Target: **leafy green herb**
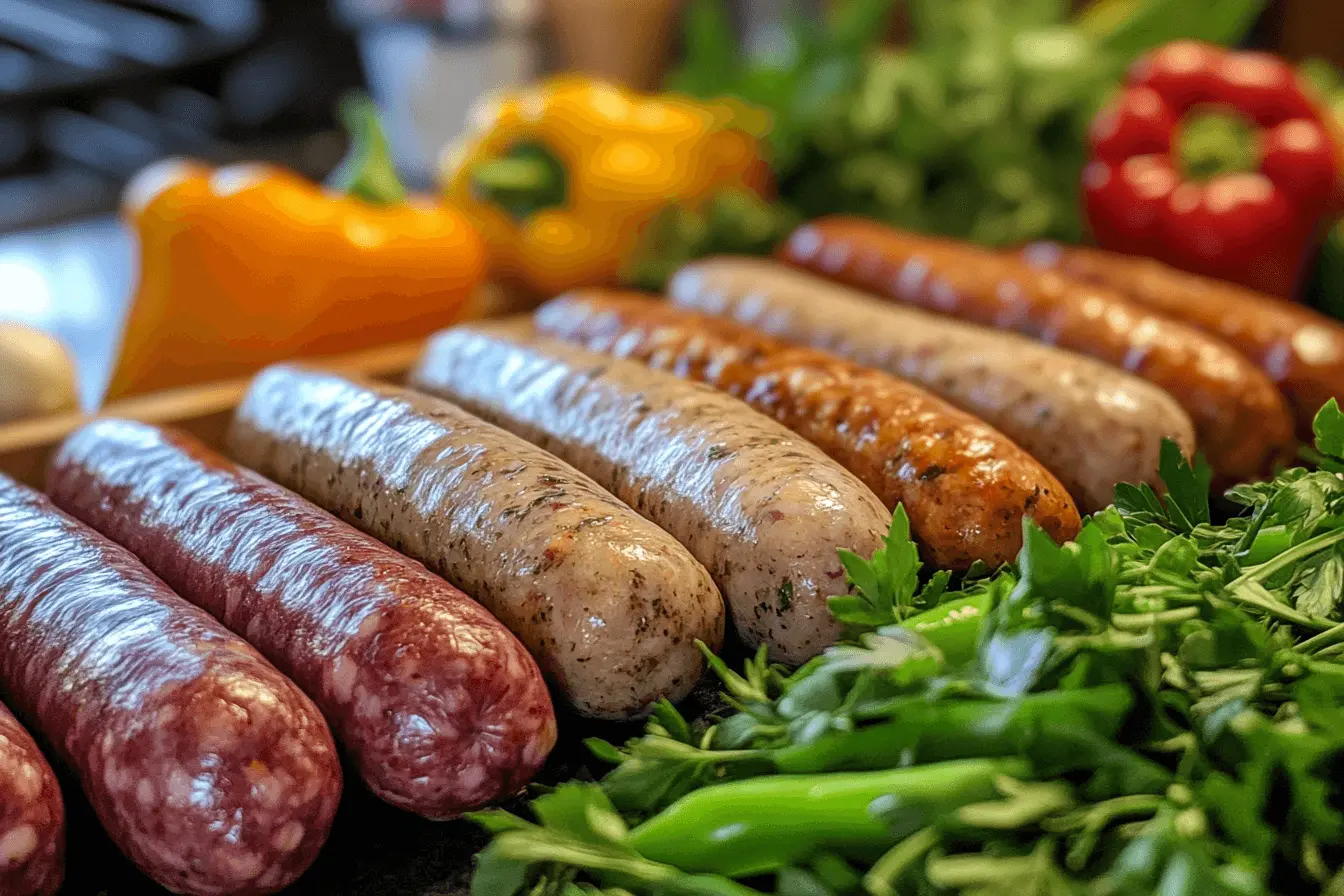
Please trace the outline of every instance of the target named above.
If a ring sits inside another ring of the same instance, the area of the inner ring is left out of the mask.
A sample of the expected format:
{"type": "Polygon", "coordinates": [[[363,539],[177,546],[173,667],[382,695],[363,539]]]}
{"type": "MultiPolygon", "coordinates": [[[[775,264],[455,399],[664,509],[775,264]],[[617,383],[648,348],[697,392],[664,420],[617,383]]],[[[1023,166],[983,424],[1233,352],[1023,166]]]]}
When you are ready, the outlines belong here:
{"type": "MultiPolygon", "coordinates": [[[[920,566],[906,516],[899,507],[884,545],[870,558],[841,554],[855,593],[831,599],[848,638],[795,671],[771,664],[763,648],[737,672],[702,646],[732,711],[692,725],[666,701],[655,704],[644,735],[619,746],[591,740],[593,756],[614,766],[599,785],[566,785],[532,804],[536,823],[499,811],[475,816],[495,836],[479,864],[474,892],[520,896],[889,896],[899,894],[1090,896],[1264,896],[1284,892],[1338,896],[1344,879],[1344,661],[1344,480],[1328,469],[1293,469],[1229,492],[1239,515],[1216,519],[1207,498],[1208,468],[1166,445],[1161,455],[1162,493],[1146,487],[1117,489],[1117,505],[1091,517],[1074,542],[1058,545],[1028,521],[1016,565],[957,578],[937,572],[919,587],[920,566]]],[[[1321,455],[1340,450],[1341,423],[1325,409],[1318,444],[1321,455]]]]}
{"type": "Polygon", "coordinates": [[[1319,410],[1313,422],[1316,450],[1329,457],[1336,458],[1344,458],[1344,413],[1340,409],[1336,400],[1332,398],[1319,410]]]}
{"type": "MultiPolygon", "coordinates": [[[[873,628],[901,621],[921,608],[915,601],[920,563],[916,546],[910,536],[909,519],[903,507],[898,505],[893,514],[893,521],[881,549],[877,550],[869,561],[841,548],[838,554],[856,594],[831,597],[828,602],[832,613],[837,619],[850,625],[873,628]]],[[[940,594],[946,583],[945,579],[942,586],[931,585],[928,595],[940,594]]]]}

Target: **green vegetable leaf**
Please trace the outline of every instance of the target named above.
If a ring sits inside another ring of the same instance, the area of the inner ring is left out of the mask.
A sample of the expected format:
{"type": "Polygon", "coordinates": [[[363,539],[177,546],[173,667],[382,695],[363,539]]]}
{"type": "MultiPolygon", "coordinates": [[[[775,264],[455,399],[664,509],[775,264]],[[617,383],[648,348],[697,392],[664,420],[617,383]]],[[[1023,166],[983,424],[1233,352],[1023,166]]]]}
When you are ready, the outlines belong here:
{"type": "Polygon", "coordinates": [[[702,97],[715,97],[723,94],[737,75],[739,67],[737,34],[729,11],[723,0],[691,0],[683,15],[683,61],[681,67],[668,76],[668,89],[702,97]]]}
{"type": "Polygon", "coordinates": [[[1316,449],[1327,457],[1344,458],[1344,415],[1335,398],[1331,398],[1318,412],[1313,422],[1316,449]]]}
{"type": "Polygon", "coordinates": [[[868,561],[846,549],[839,549],[838,555],[857,594],[831,597],[828,602],[831,612],[838,620],[853,626],[873,628],[901,621],[919,609],[914,600],[921,565],[917,548],[910,537],[909,519],[903,507],[898,505],[893,514],[893,520],[883,545],[868,561]]]}
{"type": "Polygon", "coordinates": [[[1100,10],[1089,11],[1080,18],[1079,26],[1098,41],[1104,50],[1123,60],[1132,59],[1147,51],[1172,41],[1184,39],[1201,40],[1224,45],[1236,45],[1250,31],[1266,5],[1265,0],[1205,0],[1199,4],[1180,0],[1113,0],[1100,10]],[[1120,13],[1116,7],[1124,7],[1126,12],[1120,13]]]}
{"type": "Polygon", "coordinates": [[[1293,606],[1300,612],[1312,616],[1336,620],[1341,618],[1340,607],[1344,599],[1344,549],[1337,545],[1327,553],[1316,558],[1303,576],[1292,597],[1293,606]]]}
{"type": "Polygon", "coordinates": [[[1192,466],[1186,459],[1173,439],[1163,438],[1159,462],[1159,473],[1167,490],[1166,504],[1169,516],[1184,531],[1191,531],[1197,524],[1210,522],[1209,492],[1213,471],[1202,455],[1197,455],[1192,466]]]}

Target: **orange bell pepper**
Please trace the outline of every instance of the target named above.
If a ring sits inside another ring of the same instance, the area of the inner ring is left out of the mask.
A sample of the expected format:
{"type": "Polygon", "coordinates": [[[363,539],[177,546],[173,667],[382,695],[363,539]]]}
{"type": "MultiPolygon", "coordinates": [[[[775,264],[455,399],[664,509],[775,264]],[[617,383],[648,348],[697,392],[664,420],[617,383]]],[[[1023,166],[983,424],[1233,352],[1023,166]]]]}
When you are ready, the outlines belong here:
{"type": "Polygon", "coordinates": [[[347,103],[343,110],[355,136],[355,152],[336,177],[344,192],[325,188],[282,169],[250,163],[215,170],[191,161],[169,160],[152,165],[133,180],[123,197],[123,213],[139,237],[140,278],[107,399],[216,379],[241,377],[277,360],[339,353],[422,336],[453,322],[487,275],[484,241],[466,218],[440,203],[409,201],[393,174],[370,101],[347,103]]]}

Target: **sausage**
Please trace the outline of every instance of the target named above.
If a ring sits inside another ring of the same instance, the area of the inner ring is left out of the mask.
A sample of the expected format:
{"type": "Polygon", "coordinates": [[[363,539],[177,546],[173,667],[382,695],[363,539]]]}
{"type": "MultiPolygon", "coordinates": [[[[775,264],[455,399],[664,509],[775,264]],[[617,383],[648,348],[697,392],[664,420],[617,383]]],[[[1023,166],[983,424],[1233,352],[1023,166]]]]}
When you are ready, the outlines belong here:
{"type": "Polygon", "coordinates": [[[835,549],[844,547],[866,557],[882,546],[892,518],[872,491],[813,446],[731,396],[628,361],[613,359],[533,334],[529,323],[506,322],[452,328],[433,337],[410,376],[414,386],[449,398],[571,462],[680,541],[709,569],[727,602],[739,634],[748,645],[768,644],[772,657],[791,664],[805,660],[836,640],[841,628],[828,611],[827,597],[845,591],[845,573],[835,549]]]}
{"type": "Polygon", "coordinates": [[[576,470],[534,446],[439,399],[388,386],[350,380],[300,367],[276,366],[258,375],[236,413],[228,448],[236,458],[425,565],[476,598],[520,638],[561,693],[585,716],[618,719],[642,715],[660,696],[676,701],[691,691],[705,667],[696,638],[717,649],[723,639],[724,605],[707,572],[683,547],[576,470]]]}
{"type": "Polygon", "coordinates": [[[1232,284],[1178,270],[1151,259],[1128,256],[1097,249],[1045,242],[1027,246],[1021,253],[1027,263],[1039,269],[1056,270],[1068,276],[1117,291],[1136,302],[1223,338],[1256,364],[1278,385],[1295,416],[1299,438],[1311,442],[1312,424],[1317,411],[1331,398],[1344,398],[1344,326],[1306,306],[1287,302],[1232,284]]]}
{"type": "Polygon", "coordinates": [[[1029,452],[1057,476],[1086,512],[1099,510],[1111,503],[1115,484],[1123,481],[1160,485],[1157,470],[1162,438],[1173,438],[1188,455],[1195,447],[1192,423],[1171,397],[1150,384],[1098,362],[1016,336],[894,305],[764,259],[724,257],[699,261],[680,269],[670,280],[667,293],[674,304],[734,320],[786,340],[823,349],[914,382],[991,424],[1029,452]]]}
{"type": "Polygon", "coordinates": [[[909,383],[815,350],[792,346],[729,321],[679,310],[638,294],[589,288],[564,295],[542,306],[532,318],[539,331],[594,350],[635,361],[713,386],[740,399],[812,442],[856,475],[892,509],[900,502],[909,516],[911,530],[926,559],[943,568],[966,569],[977,559],[995,568],[1014,559],[1022,544],[1022,517],[1031,517],[1059,542],[1076,536],[1081,524],[1076,506],[1058,480],[1023,450],[989,426],[909,383]]]}
{"type": "Polygon", "coordinates": [[[9,896],[50,896],[57,891],[63,879],[65,836],[64,805],[55,775],[30,734],[4,705],[0,705],[0,892],[9,896]]]}
{"type": "Polygon", "coordinates": [[[172,891],[200,896],[274,893],[296,879],[311,863],[329,832],[341,792],[341,766],[329,730],[314,704],[251,646],[172,592],[130,553],[58,510],[47,498],[0,475],[0,692],[74,771],[110,838],[150,877],[172,891]]]}
{"type": "Polygon", "coordinates": [[[557,738],[555,717],[541,672],[522,644],[480,605],[423,567],[257,474],[237,467],[188,436],[129,421],[105,419],[90,423],[67,439],[51,462],[46,489],[58,506],[132,551],[173,589],[252,644],[314,699],[369,788],[387,802],[436,820],[516,793],[540,766],[557,738]]]}
{"type": "Polygon", "coordinates": [[[794,232],[779,251],[783,260],[854,287],[871,290],[890,300],[1021,333],[1087,355],[1134,373],[1166,390],[1183,406],[1194,424],[1199,446],[1223,481],[1241,481],[1265,473],[1288,453],[1293,433],[1287,408],[1270,379],[1223,341],[1172,320],[1157,316],[1116,294],[1053,274],[1036,271],[1019,261],[963,243],[919,237],[866,220],[836,217],[810,222],[794,232]]]}

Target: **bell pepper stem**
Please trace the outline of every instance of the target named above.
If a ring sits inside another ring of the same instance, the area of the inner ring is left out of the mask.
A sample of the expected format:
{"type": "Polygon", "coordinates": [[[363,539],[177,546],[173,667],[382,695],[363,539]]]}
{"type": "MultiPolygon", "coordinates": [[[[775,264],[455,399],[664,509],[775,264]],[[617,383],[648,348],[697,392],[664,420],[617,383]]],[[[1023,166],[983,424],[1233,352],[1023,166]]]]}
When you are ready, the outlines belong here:
{"type": "Polygon", "coordinates": [[[1207,180],[1220,175],[1254,170],[1258,164],[1258,150],[1254,127],[1238,114],[1233,112],[1209,111],[1190,115],[1180,126],[1177,137],[1177,152],[1184,175],[1191,180],[1207,180]]]}
{"type": "Polygon", "coordinates": [[[376,104],[367,96],[361,93],[349,94],[340,101],[339,115],[351,138],[351,146],[348,154],[332,175],[331,185],[349,195],[376,205],[391,205],[404,202],[408,194],[396,174],[387,137],[380,121],[376,104]]]}
{"type": "Polygon", "coordinates": [[[499,206],[518,221],[542,210],[561,206],[566,202],[568,188],[566,170],[561,160],[545,145],[538,143],[519,143],[503,154],[483,160],[471,168],[472,191],[485,200],[499,206]]]}
{"type": "Polygon", "coordinates": [[[485,162],[473,168],[473,180],[483,188],[493,191],[519,192],[543,190],[549,186],[551,177],[551,168],[540,160],[533,158],[516,158],[502,157],[485,162]]]}

